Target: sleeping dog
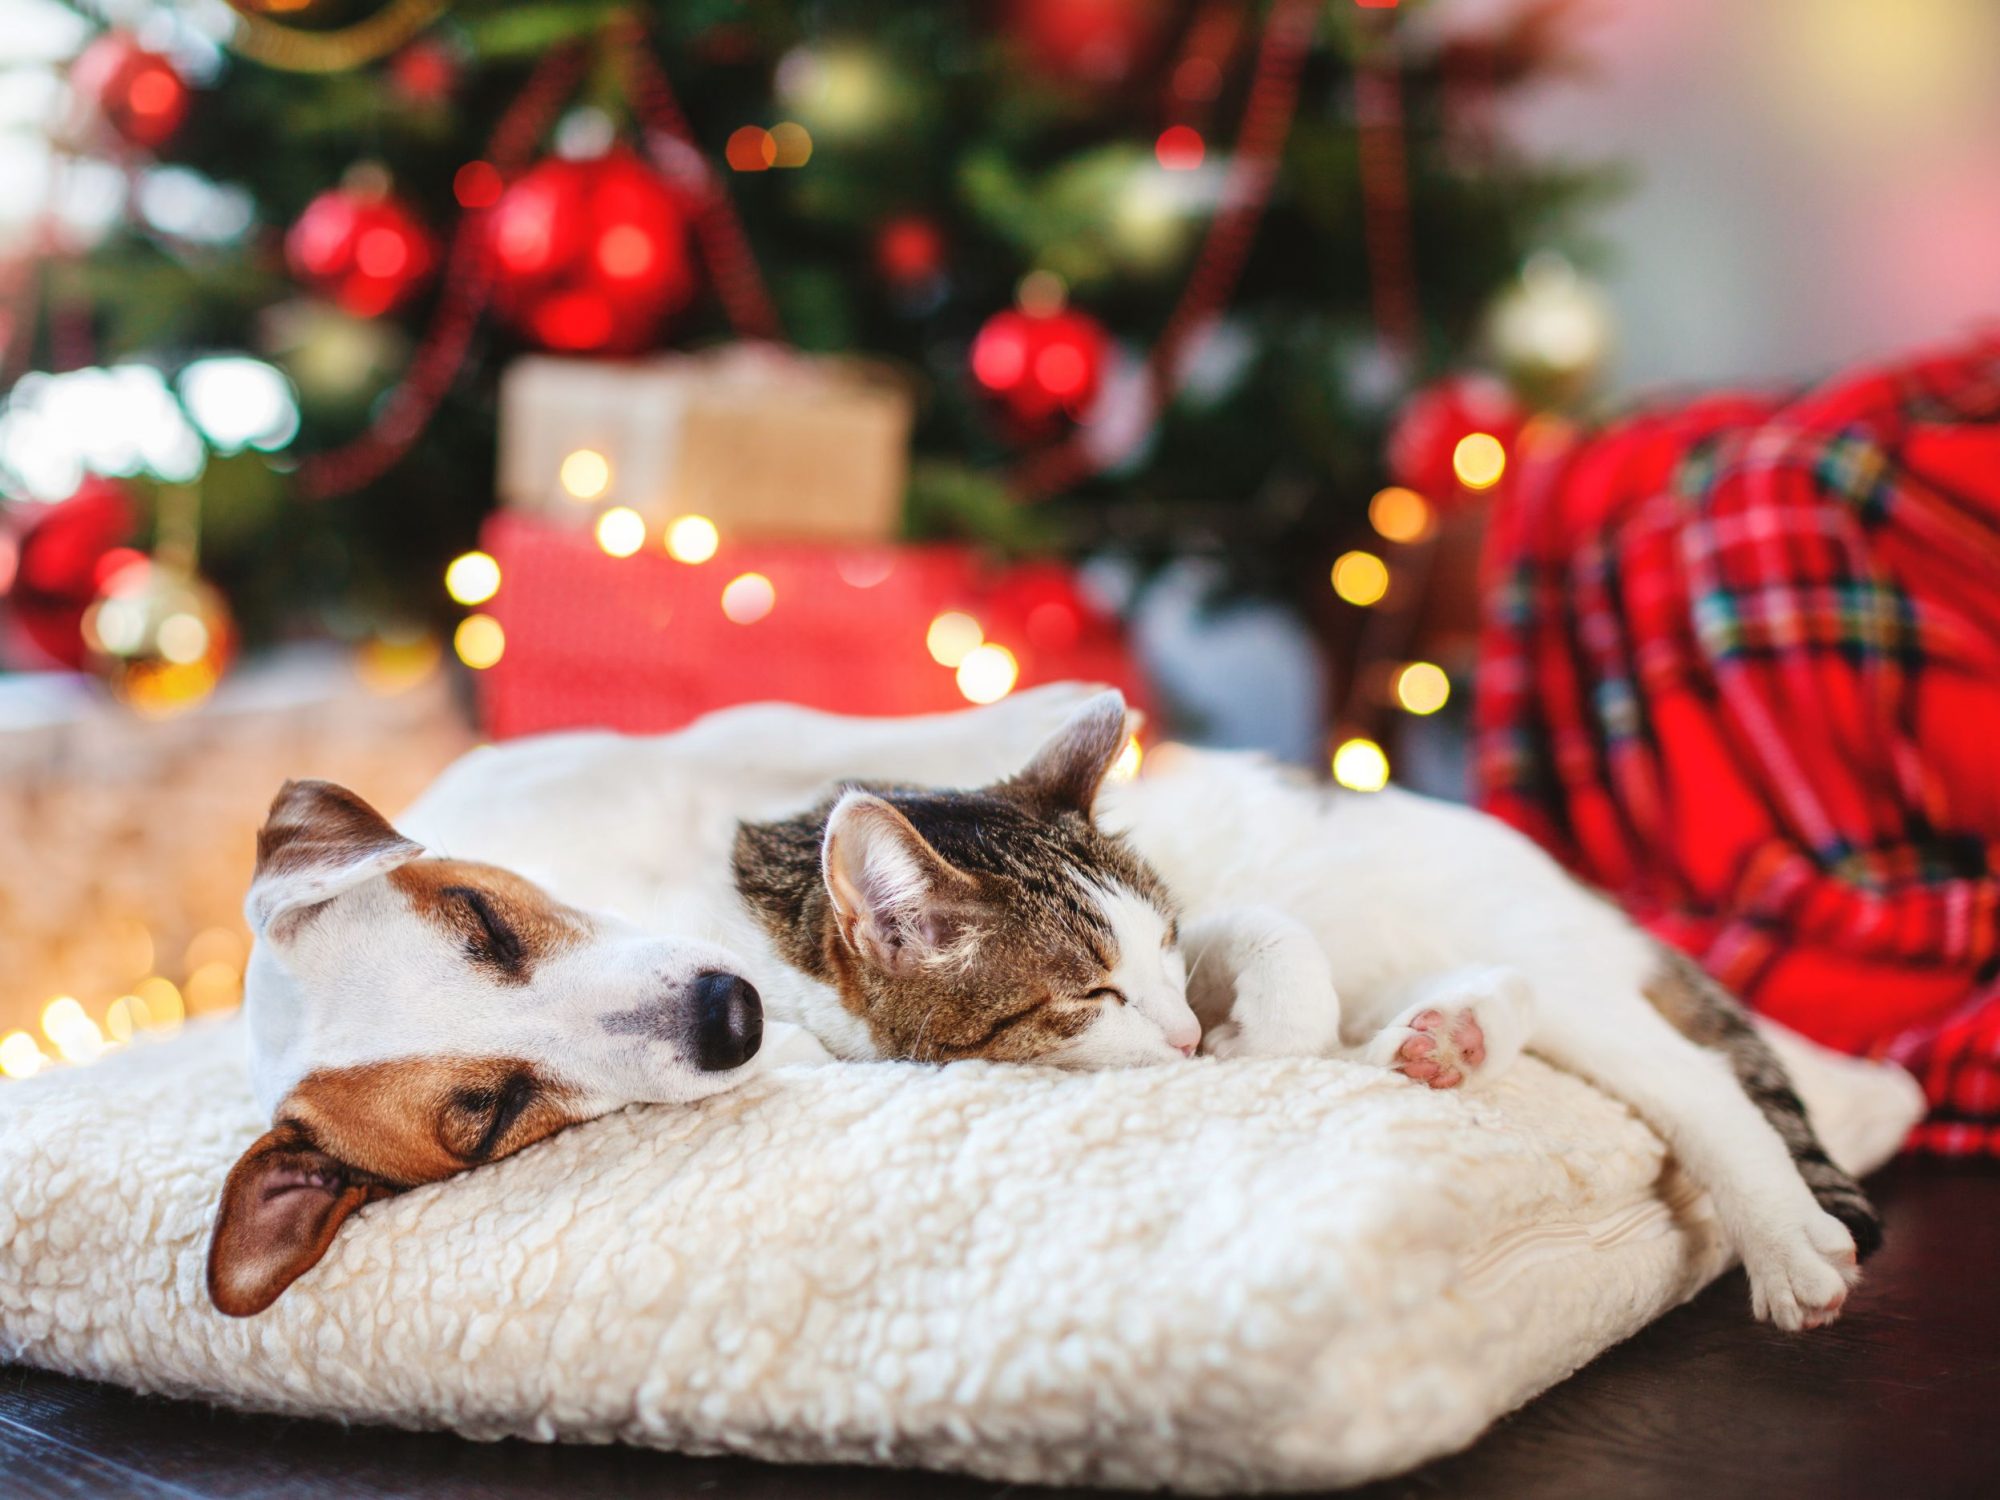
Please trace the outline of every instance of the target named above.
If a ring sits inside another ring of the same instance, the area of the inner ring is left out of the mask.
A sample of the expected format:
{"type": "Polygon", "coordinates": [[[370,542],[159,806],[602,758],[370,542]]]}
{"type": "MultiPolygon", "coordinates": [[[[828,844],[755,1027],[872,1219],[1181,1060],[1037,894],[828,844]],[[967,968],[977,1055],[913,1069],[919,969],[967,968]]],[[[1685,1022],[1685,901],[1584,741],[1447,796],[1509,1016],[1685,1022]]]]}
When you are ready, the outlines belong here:
{"type": "Polygon", "coordinates": [[[323,1257],[344,1220],[364,1204],[514,1153],[566,1126],[633,1103],[687,1103],[735,1086],[768,1065],[825,1054],[796,1028],[766,1024],[759,996],[736,952],[695,935],[701,923],[666,906],[639,910],[652,892],[688,889],[702,871],[724,870],[739,816],[790,811],[841,774],[928,781],[1005,771],[1023,760],[1089,691],[1069,684],[1022,694],[993,710],[902,720],[851,720],[773,704],[726,711],[677,734],[648,740],[573,733],[471,754],[448,771],[396,827],[353,793],[325,782],[288,782],[271,805],[245,910],[255,939],[245,981],[253,1089],[274,1123],[229,1172],[211,1241],[207,1280],[214,1305],[235,1317],[259,1313],[323,1257]],[[571,847],[584,803],[621,805],[631,837],[571,847]],[[495,804],[484,763],[505,755],[512,798],[495,804]]]}

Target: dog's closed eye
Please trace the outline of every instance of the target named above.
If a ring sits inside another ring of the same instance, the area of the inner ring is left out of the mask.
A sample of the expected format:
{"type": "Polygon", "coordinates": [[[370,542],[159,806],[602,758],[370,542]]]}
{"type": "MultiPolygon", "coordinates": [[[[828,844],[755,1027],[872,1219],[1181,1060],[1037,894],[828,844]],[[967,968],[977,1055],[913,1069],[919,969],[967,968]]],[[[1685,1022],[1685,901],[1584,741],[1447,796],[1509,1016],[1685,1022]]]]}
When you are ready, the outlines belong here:
{"type": "Polygon", "coordinates": [[[526,949],[519,935],[500,914],[486,893],[469,886],[446,887],[439,894],[454,901],[468,918],[467,936],[470,953],[476,961],[492,966],[511,977],[521,975],[526,963],[526,949]]]}
{"type": "Polygon", "coordinates": [[[456,1090],[450,1097],[441,1134],[452,1153],[474,1163],[490,1159],[536,1096],[536,1081],[526,1073],[514,1073],[491,1087],[473,1087],[456,1090]]]}

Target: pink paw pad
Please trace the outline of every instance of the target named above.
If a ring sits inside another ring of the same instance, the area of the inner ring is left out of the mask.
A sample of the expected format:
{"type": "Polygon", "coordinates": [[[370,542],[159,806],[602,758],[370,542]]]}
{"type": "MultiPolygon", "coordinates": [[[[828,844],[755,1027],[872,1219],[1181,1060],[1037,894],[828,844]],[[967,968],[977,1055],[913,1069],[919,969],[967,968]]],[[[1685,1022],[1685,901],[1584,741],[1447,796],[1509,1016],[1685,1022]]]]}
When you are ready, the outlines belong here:
{"type": "Polygon", "coordinates": [[[1405,1039],[1397,1051],[1393,1068],[1408,1077],[1436,1089],[1449,1089],[1463,1084],[1466,1074],[1482,1064],[1486,1055],[1484,1034],[1473,1012],[1467,1009],[1448,1016],[1438,1009],[1427,1009],[1414,1015],[1407,1024],[1414,1034],[1405,1039]]]}

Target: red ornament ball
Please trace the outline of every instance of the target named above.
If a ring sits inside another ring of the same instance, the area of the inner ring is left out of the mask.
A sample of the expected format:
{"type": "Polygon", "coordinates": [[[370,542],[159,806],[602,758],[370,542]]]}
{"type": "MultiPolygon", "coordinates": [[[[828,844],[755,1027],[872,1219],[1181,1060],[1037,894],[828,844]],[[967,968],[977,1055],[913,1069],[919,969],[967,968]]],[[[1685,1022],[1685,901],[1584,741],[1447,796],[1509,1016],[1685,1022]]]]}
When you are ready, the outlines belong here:
{"type": "Polygon", "coordinates": [[[458,52],[446,42],[433,38],[421,38],[404,47],[389,61],[388,74],[395,93],[406,103],[417,108],[435,108],[448,102],[458,88],[461,70],[458,52]]]}
{"type": "Polygon", "coordinates": [[[286,236],[286,256],[294,274],[306,284],[330,296],[345,312],[362,317],[382,316],[402,303],[428,278],[437,261],[434,238],[408,208],[387,193],[343,187],[327,191],[312,200],[286,236]]]}
{"type": "Polygon", "coordinates": [[[971,348],[971,371],[978,385],[995,397],[1015,420],[1030,427],[1043,426],[1065,415],[1078,416],[1089,407],[1100,387],[1111,340],[1098,320],[1070,307],[1044,312],[1010,309],[994,314],[980,329],[971,348]]]}
{"type": "Polygon", "coordinates": [[[0,588],[20,637],[30,649],[8,653],[22,666],[59,666],[80,670],[89,655],[81,629],[84,616],[108,576],[134,555],[122,545],[134,525],[134,513],[125,489],[114,481],[90,475],[67,499],[49,505],[29,504],[18,508],[13,537],[0,540],[14,556],[11,587],[0,588]]]}
{"type": "Polygon", "coordinates": [[[904,214],[885,220],[878,229],[874,241],[874,260],[879,274],[893,287],[904,289],[923,285],[942,273],[946,258],[946,238],[934,220],[919,214],[904,214]]]}
{"type": "Polygon", "coordinates": [[[1470,487],[1461,482],[1454,460],[1461,442],[1477,432],[1491,435],[1510,456],[1529,415],[1504,382],[1484,374],[1459,374],[1437,380],[1414,393],[1392,425],[1387,444],[1387,465],[1394,482],[1412,489],[1439,507],[1447,508],[1491,487],[1491,482],[1470,487]]]}
{"type": "Polygon", "coordinates": [[[1045,73],[1076,83],[1095,85],[1119,83],[1129,77],[1143,55],[1153,50],[1166,8],[1150,0],[1008,0],[1006,24],[1032,62],[1045,73]]]}
{"type": "Polygon", "coordinates": [[[160,147],[173,137],[185,118],[190,102],[190,88],[169,59],[142,47],[127,33],[112,30],[97,38],[81,52],[71,66],[70,81],[77,96],[91,105],[116,134],[133,145],[149,149],[160,147]]]}
{"type": "Polygon", "coordinates": [[[696,284],[683,202],[665,180],[633,152],[621,149],[591,161],[547,160],[507,187],[487,220],[497,308],[524,336],[549,349],[578,352],[631,353],[652,345],[664,321],[692,298],[696,284]]]}

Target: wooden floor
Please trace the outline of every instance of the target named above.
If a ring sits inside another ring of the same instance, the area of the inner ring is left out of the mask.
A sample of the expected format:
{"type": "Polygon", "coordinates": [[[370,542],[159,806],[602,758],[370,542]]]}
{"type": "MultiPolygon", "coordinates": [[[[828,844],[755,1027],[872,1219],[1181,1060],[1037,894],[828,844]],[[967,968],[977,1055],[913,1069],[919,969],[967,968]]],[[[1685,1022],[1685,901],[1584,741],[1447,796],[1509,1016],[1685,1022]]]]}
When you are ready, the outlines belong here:
{"type": "MultiPolygon", "coordinates": [[[[2000,1495],[2000,1169],[1904,1161],[1877,1179],[1891,1237],[1847,1317],[1832,1330],[1794,1339],[1751,1324],[1742,1277],[1733,1275],[1500,1425],[1472,1450],[1355,1494],[1374,1500],[1511,1497],[1694,1497],[1698,1500],[1907,1500],[2000,1495]]],[[[0,1368],[0,1500],[78,1500],[82,1497],[283,1497],[287,1500],[375,1497],[701,1497],[705,1500],[903,1500],[1054,1494],[928,1474],[776,1467],[735,1460],[694,1460],[630,1449],[468,1443],[454,1438],[248,1416],[157,1399],[17,1368],[0,1368]]]]}

